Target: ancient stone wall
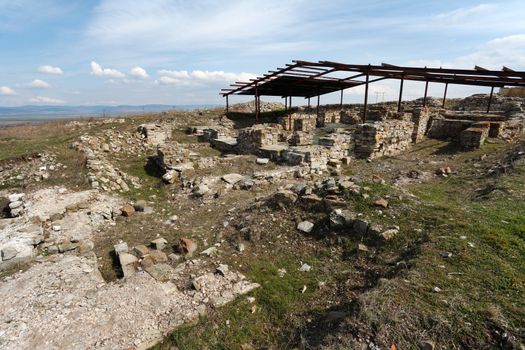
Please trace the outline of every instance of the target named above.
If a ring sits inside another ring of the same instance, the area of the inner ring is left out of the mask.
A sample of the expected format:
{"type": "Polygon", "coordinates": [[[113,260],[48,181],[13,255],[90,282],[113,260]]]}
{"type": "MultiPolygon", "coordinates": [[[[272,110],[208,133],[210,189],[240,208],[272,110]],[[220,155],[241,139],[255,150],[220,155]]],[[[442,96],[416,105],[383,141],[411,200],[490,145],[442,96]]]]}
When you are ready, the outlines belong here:
{"type": "Polygon", "coordinates": [[[283,130],[281,126],[277,124],[257,124],[257,125],[239,130],[237,142],[237,148],[240,153],[252,153],[257,152],[260,147],[278,144],[283,134],[283,130]]]}
{"type": "Polygon", "coordinates": [[[440,118],[433,118],[428,133],[428,137],[438,139],[446,139],[451,138],[457,140],[459,140],[461,132],[469,127],[474,123],[470,120],[460,120],[440,118]]]}
{"type": "Polygon", "coordinates": [[[414,128],[412,136],[412,141],[415,143],[422,141],[427,131],[430,119],[431,114],[429,108],[414,108],[412,115],[412,120],[414,123],[414,128]]]}
{"type": "Polygon", "coordinates": [[[357,125],[355,136],[355,147],[354,152],[357,158],[375,158],[385,156],[391,156],[401,153],[409,148],[412,141],[412,135],[414,126],[413,122],[402,120],[388,120],[386,121],[362,124],[357,125]]]}
{"type": "Polygon", "coordinates": [[[305,131],[305,132],[313,130],[316,128],[316,114],[298,112],[297,113],[293,113],[280,117],[279,123],[281,124],[284,130],[291,131],[305,131]]]}
{"type": "Polygon", "coordinates": [[[477,123],[472,126],[464,130],[460,134],[460,144],[462,148],[467,149],[473,149],[480,148],[489,136],[489,123],[477,123]]]}

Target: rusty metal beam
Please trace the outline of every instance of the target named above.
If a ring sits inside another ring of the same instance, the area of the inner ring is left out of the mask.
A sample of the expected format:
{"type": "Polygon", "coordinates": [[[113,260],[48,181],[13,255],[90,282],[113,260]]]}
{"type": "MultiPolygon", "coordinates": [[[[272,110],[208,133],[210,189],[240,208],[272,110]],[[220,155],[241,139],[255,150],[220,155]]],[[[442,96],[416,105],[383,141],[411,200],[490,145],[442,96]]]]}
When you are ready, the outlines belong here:
{"type": "Polygon", "coordinates": [[[445,105],[447,93],[448,87],[448,83],[446,83],[445,86],[444,95],[443,97],[442,108],[445,108],[445,105]]]}
{"type": "Polygon", "coordinates": [[[491,89],[491,90],[488,102],[487,109],[487,113],[491,112],[490,111],[491,104],[493,96],[494,88],[493,86],[491,89]]]}
{"type": "Polygon", "coordinates": [[[404,78],[402,77],[400,81],[400,87],[398,103],[397,110],[398,114],[401,110],[401,106],[403,90],[404,78]]]}
{"type": "Polygon", "coordinates": [[[425,89],[423,101],[423,107],[426,107],[427,98],[428,88],[429,83],[427,80],[425,83],[425,89]]]}
{"type": "Polygon", "coordinates": [[[363,117],[363,123],[367,122],[366,121],[367,112],[368,104],[368,97],[369,79],[369,75],[367,71],[366,75],[365,90],[364,102],[363,117]]]}

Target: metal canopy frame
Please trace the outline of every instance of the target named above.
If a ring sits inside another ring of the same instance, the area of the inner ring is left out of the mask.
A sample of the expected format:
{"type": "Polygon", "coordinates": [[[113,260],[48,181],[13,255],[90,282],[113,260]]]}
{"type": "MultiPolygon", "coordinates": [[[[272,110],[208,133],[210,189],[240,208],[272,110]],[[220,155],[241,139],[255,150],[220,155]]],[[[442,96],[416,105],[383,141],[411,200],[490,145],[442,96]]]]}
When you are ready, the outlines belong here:
{"type": "Polygon", "coordinates": [[[234,82],[230,88],[222,89],[220,94],[226,98],[226,108],[228,112],[229,104],[228,99],[230,95],[248,95],[255,96],[256,110],[256,117],[258,122],[260,110],[260,96],[279,96],[290,100],[287,104],[287,110],[291,109],[291,96],[307,98],[310,106],[310,98],[317,96],[317,110],[319,109],[320,95],[341,91],[341,98],[340,105],[343,105],[343,91],[350,88],[365,85],[365,94],[363,120],[365,122],[368,103],[368,84],[385,79],[395,79],[400,80],[400,90],[398,102],[398,111],[400,111],[403,91],[403,84],[405,80],[425,82],[423,105],[426,107],[428,87],[428,83],[440,83],[445,84],[443,106],[445,105],[446,95],[449,84],[480,86],[490,87],[491,91],[487,111],[489,113],[494,88],[508,86],[525,87],[525,71],[516,71],[504,66],[501,71],[491,70],[478,66],[471,70],[465,69],[414,67],[399,66],[383,63],[379,65],[365,65],[349,64],[327,61],[314,62],[299,60],[294,60],[292,64],[288,64],[283,68],[278,68],[248,82],[234,82]],[[345,78],[336,77],[332,75],[343,73],[353,74],[345,78]]]}

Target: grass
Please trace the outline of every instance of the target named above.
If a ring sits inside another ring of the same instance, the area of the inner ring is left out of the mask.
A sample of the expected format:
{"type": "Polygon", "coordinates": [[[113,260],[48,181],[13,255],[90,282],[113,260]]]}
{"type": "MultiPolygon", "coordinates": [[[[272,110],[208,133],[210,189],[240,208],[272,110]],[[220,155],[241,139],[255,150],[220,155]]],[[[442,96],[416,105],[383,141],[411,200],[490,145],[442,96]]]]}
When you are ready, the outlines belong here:
{"type": "MultiPolygon", "coordinates": [[[[525,188],[523,184],[525,169],[518,167],[514,173],[500,178],[497,185],[506,192],[495,192],[482,200],[475,198],[475,188],[487,181],[471,171],[468,161],[486,153],[499,159],[508,145],[491,144],[481,150],[457,154],[451,162],[453,167],[464,170],[447,178],[436,178],[426,183],[411,185],[408,189],[415,195],[400,197],[397,189],[389,185],[366,181],[361,185],[368,188],[369,199],[350,193],[345,197],[353,211],[362,213],[374,223],[400,226],[400,234],[385,244],[374,247],[370,256],[362,258],[348,253],[357,245],[353,240],[342,242],[352,249],[330,251],[330,243],[323,239],[318,244],[325,247],[310,257],[313,265],[330,267],[332,280],[345,281],[343,270],[351,270],[352,285],[359,284],[355,270],[378,271],[373,280],[383,277],[390,278],[385,282],[371,285],[357,293],[359,306],[340,327],[304,335],[321,339],[334,348],[353,348],[351,341],[356,333],[365,334],[381,347],[389,347],[393,344],[402,349],[417,349],[418,340],[433,340],[439,348],[466,348],[489,349],[502,347],[506,340],[497,335],[506,332],[514,343],[525,340],[525,233],[525,188]],[[376,198],[390,196],[390,208],[381,210],[385,215],[380,215],[373,203],[376,198]],[[409,268],[392,274],[391,257],[395,261],[404,260],[409,268]],[[441,252],[452,252],[452,257],[443,259],[441,252]],[[441,292],[434,292],[433,287],[439,287],[441,292]]],[[[297,334],[302,332],[311,315],[322,314],[327,305],[316,303],[325,297],[315,284],[326,277],[323,269],[317,268],[308,275],[287,275],[282,279],[275,276],[277,267],[297,264],[297,256],[287,262],[286,256],[276,254],[248,262],[247,277],[263,286],[253,292],[259,310],[253,315],[248,303],[242,298],[202,319],[197,324],[184,326],[174,331],[157,349],[239,349],[242,344],[251,344],[256,348],[291,348],[297,345],[297,334]],[[298,296],[297,291],[303,284],[308,286],[307,293],[298,296]]],[[[346,310],[352,301],[345,294],[334,307],[346,310]]]]}
{"type": "MultiPolygon", "coordinates": [[[[203,349],[211,346],[215,349],[240,349],[242,344],[250,344],[257,348],[261,346],[289,344],[290,339],[293,329],[289,327],[293,314],[304,310],[316,293],[319,275],[313,272],[299,272],[296,257],[281,255],[259,259],[251,264],[245,274],[251,280],[262,285],[249,294],[255,298],[255,303],[250,304],[245,298],[241,298],[206,317],[202,318],[197,326],[193,325],[185,325],[174,331],[164,343],[157,345],[154,349],[169,349],[175,347],[180,350],[191,349],[203,349]],[[284,268],[287,272],[283,277],[279,277],[278,272],[279,268],[284,268]],[[305,292],[301,293],[303,286],[307,287],[305,292]]],[[[315,269],[319,268],[319,262],[316,257],[310,257],[307,262],[315,269]]]]}

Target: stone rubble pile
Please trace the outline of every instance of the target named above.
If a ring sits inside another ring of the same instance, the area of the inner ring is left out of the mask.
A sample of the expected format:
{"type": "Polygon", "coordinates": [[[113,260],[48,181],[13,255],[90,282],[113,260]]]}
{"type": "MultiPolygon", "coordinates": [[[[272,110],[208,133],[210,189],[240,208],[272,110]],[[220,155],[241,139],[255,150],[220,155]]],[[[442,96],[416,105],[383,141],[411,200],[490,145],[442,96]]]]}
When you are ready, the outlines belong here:
{"type": "Polygon", "coordinates": [[[158,167],[164,171],[163,180],[167,183],[174,183],[179,178],[181,173],[185,171],[194,169],[194,165],[193,160],[197,155],[186,147],[180,144],[172,142],[160,145],[157,148],[157,155],[155,159],[158,167]]]}
{"type": "Polygon", "coordinates": [[[15,193],[17,194],[12,194],[8,196],[9,202],[8,206],[9,212],[10,217],[14,218],[20,216],[24,213],[25,209],[25,205],[24,200],[25,194],[23,193],[15,193]]]}
{"type": "Polygon", "coordinates": [[[40,182],[48,179],[57,174],[59,170],[67,168],[68,167],[57,161],[56,155],[49,153],[38,153],[29,155],[0,161],[0,186],[6,186],[23,184],[27,184],[31,182],[40,182]]]}
{"type": "MultiPolygon", "coordinates": [[[[82,135],[77,142],[73,143],[72,147],[77,150],[84,153],[86,160],[86,166],[88,170],[88,179],[93,189],[100,189],[107,192],[112,191],[128,192],[131,186],[137,188],[141,188],[140,179],[126,173],[115,167],[110,160],[110,153],[112,149],[119,150],[125,150],[124,146],[118,146],[113,143],[107,143],[100,137],[88,135],[82,135]]],[[[131,142],[128,138],[127,142],[131,142]]]]}

